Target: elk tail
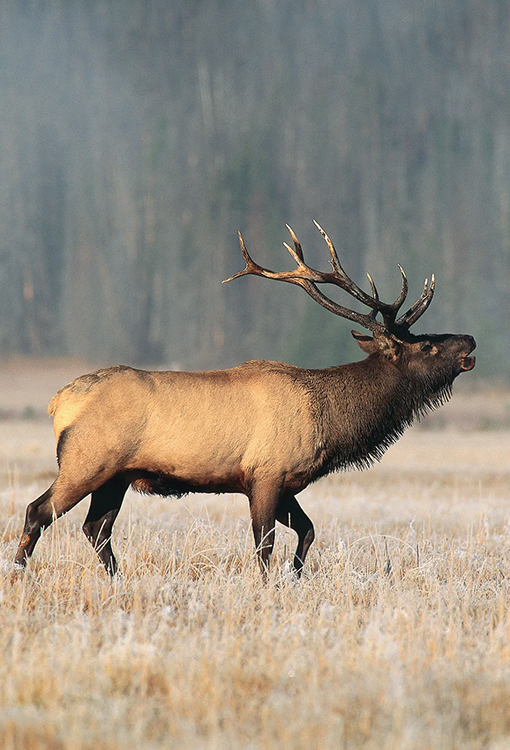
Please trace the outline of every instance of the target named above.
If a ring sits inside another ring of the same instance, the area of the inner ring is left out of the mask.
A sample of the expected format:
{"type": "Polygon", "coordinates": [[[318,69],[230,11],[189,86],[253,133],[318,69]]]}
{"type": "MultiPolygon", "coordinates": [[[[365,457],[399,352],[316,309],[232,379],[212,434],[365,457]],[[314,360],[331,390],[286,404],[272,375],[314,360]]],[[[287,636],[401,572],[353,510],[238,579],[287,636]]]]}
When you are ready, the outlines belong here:
{"type": "Polygon", "coordinates": [[[60,399],[61,391],[58,391],[52,398],[49,403],[47,409],[48,414],[53,415],[51,416],[55,415],[57,409],[58,403],[60,399]]]}

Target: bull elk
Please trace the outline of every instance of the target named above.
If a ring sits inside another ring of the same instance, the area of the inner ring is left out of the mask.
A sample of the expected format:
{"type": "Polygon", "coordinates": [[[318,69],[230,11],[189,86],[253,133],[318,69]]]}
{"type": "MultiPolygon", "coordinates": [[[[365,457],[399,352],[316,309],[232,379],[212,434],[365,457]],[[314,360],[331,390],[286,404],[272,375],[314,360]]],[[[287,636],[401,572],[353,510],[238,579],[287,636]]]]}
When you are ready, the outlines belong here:
{"type": "Polygon", "coordinates": [[[315,370],[269,361],[249,361],[232,369],[202,372],[146,371],[120,365],[81,376],[57,392],[47,410],[53,415],[59,473],[50,488],[28,506],[24,528],[14,562],[24,568],[44,528],[91,493],[90,507],[83,528],[108,573],[113,575],[118,568],[111,546],[112,528],[129,485],[144,493],[177,496],[192,492],[239,492],[248,496],[256,548],[263,574],[267,572],[273,545],[276,520],[294,530],[299,538],[293,564],[299,577],[314,534],[314,527],[295,496],[312,482],[332,472],[353,467],[366,468],[388,448],[416,418],[450,398],[454,378],[475,366],[473,337],[466,335],[413,335],[409,329],[427,309],[434,295],[434,277],[425,282],[422,294],[406,313],[397,317],[408,293],[407,277],[400,266],[402,290],[394,303],[383,303],[370,276],[371,295],[364,292],[344,272],[331,240],[316,222],[330,253],[331,272],[319,272],[305,263],[301,245],[289,226],[293,246],[283,243],[297,265],[293,271],[273,272],[253,262],[239,233],[240,246],[247,266],[226,281],[250,274],[301,286],[322,307],[365,328],[369,333],[351,332],[367,358],[353,363],[315,370]],[[362,314],[342,306],[321,293],[317,284],[331,284],[342,289],[370,310],[362,314]]]}

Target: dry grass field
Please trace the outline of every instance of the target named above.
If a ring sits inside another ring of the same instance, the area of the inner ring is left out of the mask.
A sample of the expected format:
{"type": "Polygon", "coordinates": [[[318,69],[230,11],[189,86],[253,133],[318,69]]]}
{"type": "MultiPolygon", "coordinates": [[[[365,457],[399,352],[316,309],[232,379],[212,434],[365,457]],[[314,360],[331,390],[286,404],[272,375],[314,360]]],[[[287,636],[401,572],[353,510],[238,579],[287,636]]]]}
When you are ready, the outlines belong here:
{"type": "Polygon", "coordinates": [[[287,567],[295,542],[293,533],[279,528],[270,583],[263,587],[254,556],[247,501],[243,496],[193,496],[177,501],[128,495],[116,526],[114,542],[122,574],[110,583],[81,531],[87,500],[45,533],[24,576],[11,569],[26,504],[47,487],[56,472],[51,423],[39,416],[53,391],[84,368],[78,363],[0,365],[0,637],[0,747],[4,749],[119,750],[172,748],[216,750],[274,748],[369,749],[510,748],[510,397],[503,392],[459,393],[443,411],[407,433],[372,470],[328,477],[302,494],[303,506],[315,522],[317,535],[301,583],[293,581],[287,567]]]}

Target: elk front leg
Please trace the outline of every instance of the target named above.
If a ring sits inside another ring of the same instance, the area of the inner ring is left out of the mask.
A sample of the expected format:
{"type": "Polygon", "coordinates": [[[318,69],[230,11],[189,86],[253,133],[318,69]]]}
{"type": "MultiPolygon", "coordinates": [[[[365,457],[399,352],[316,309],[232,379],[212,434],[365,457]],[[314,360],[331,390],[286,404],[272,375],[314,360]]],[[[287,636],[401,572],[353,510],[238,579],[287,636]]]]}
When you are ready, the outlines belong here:
{"type": "Polygon", "coordinates": [[[293,529],[298,534],[298,543],[294,558],[294,568],[298,577],[301,576],[302,570],[307,553],[315,537],[313,523],[303,510],[295,497],[291,495],[282,497],[277,509],[276,518],[279,522],[293,529]]]}
{"type": "Polygon", "coordinates": [[[95,549],[101,562],[110,576],[114,576],[117,571],[117,563],[111,545],[111,537],[113,525],[120,510],[129,482],[121,474],[113,477],[92,493],[91,504],[83,526],[83,531],[95,549]]]}
{"type": "Polygon", "coordinates": [[[280,488],[270,484],[260,483],[254,483],[250,497],[250,510],[256,550],[263,578],[267,580],[270,564],[270,560],[274,545],[275,531],[276,510],[279,500],[280,488]]]}

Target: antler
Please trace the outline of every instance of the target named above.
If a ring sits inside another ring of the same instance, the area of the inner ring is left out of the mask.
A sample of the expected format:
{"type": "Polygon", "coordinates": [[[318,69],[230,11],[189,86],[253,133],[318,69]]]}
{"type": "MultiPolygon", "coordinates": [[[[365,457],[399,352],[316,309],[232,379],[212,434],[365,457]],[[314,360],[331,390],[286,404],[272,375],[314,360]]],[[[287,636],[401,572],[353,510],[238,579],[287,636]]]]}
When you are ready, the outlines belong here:
{"type": "Polygon", "coordinates": [[[402,287],[399,297],[392,303],[381,302],[375,285],[370,275],[367,275],[372,291],[372,297],[365,292],[352,281],[342,267],[333,244],[328,236],[318,223],[314,220],[316,226],[325,240],[330,253],[331,272],[320,272],[305,263],[301,245],[291,227],[286,224],[295,248],[284,242],[284,245],[296,262],[297,268],[291,271],[274,272],[259,265],[251,258],[245,246],[241,233],[239,232],[240,247],[247,266],[241,271],[224,281],[225,283],[242,276],[250,274],[299,285],[319,304],[333,313],[353,321],[373,332],[397,332],[399,328],[408,329],[423,313],[430,303],[434,289],[434,277],[429,288],[427,282],[420,298],[407,312],[396,321],[396,315],[407,297],[408,289],[407,277],[402,267],[398,265],[402,278],[402,287]],[[344,307],[325,296],[317,287],[317,283],[330,283],[343,289],[372,310],[371,314],[362,314],[344,307]],[[382,314],[383,322],[376,320],[377,313],[382,314]]]}
{"type": "Polygon", "coordinates": [[[423,292],[419,298],[406,313],[396,320],[396,324],[405,328],[409,329],[427,309],[431,302],[434,294],[435,284],[435,277],[432,273],[430,287],[428,283],[428,279],[425,280],[423,292]]]}

